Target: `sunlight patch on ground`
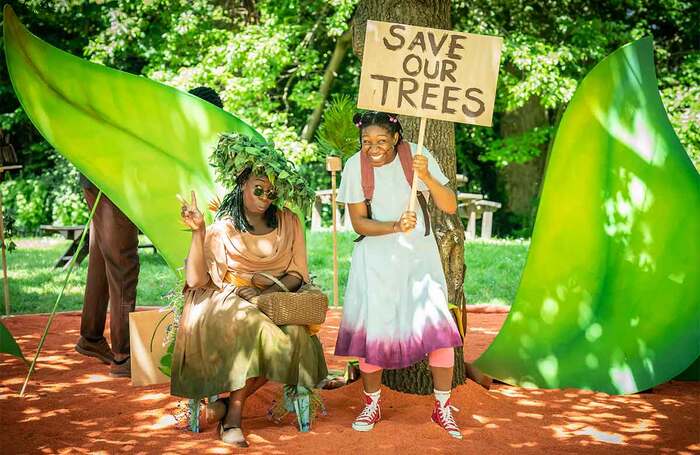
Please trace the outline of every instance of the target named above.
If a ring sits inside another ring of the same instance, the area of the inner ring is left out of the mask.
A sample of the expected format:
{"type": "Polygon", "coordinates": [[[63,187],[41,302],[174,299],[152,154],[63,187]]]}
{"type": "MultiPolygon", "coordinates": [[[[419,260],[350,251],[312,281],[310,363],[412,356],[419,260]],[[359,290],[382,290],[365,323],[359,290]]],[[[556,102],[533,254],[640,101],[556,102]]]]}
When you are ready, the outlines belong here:
{"type": "Polygon", "coordinates": [[[132,401],[154,401],[161,400],[169,398],[170,395],[169,395],[162,393],[148,393],[139,397],[132,401]]]}
{"type": "Polygon", "coordinates": [[[95,383],[111,381],[113,379],[108,376],[103,374],[88,374],[82,376],[78,378],[77,383],[82,385],[95,383]]]}
{"type": "Polygon", "coordinates": [[[558,439],[568,439],[580,436],[585,436],[590,437],[593,441],[614,444],[625,444],[626,439],[623,435],[602,431],[593,426],[579,423],[572,423],[564,425],[553,425],[549,427],[553,432],[554,437],[558,439]]]}

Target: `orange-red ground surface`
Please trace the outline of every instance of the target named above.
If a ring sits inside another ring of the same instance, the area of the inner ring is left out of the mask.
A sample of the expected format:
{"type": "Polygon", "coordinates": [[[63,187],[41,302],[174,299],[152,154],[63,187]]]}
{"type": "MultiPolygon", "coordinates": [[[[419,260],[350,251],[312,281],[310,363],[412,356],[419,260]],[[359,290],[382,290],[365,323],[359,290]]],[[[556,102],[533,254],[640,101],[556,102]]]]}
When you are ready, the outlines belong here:
{"type": "MultiPolygon", "coordinates": [[[[244,430],[252,447],[240,452],[275,454],[291,453],[326,454],[402,453],[408,455],[430,453],[484,454],[531,453],[551,455],[557,453],[700,453],[700,383],[674,382],[656,388],[650,393],[627,396],[617,396],[578,390],[529,390],[496,384],[489,392],[470,382],[453,391],[453,404],[461,409],[456,418],[464,436],[464,441],[453,440],[429,420],[432,402],[430,397],[419,397],[383,390],[383,419],[371,433],[356,433],[349,426],[359,410],[361,387],[359,383],[322,393],[329,414],[316,420],[310,433],[299,433],[289,420],[280,426],[270,422],[265,415],[280,386],[268,384],[250,399],[245,415],[244,430]]],[[[178,413],[178,400],[170,396],[168,385],[134,388],[128,379],[113,379],[108,376],[108,367],[93,359],[82,357],[72,349],[79,335],[80,314],[68,313],[56,317],[26,397],[21,400],[17,395],[27,369],[16,359],[0,354],[0,454],[30,453],[228,453],[234,450],[218,442],[214,427],[196,435],[180,428],[174,416],[178,413]]],[[[506,315],[497,313],[470,313],[466,358],[472,361],[486,348],[500,328],[506,315]]],[[[2,320],[18,340],[25,354],[32,358],[46,322],[47,316],[18,316],[2,320]]],[[[342,369],[347,359],[332,356],[340,314],[333,311],[321,333],[330,368],[342,369]]]]}

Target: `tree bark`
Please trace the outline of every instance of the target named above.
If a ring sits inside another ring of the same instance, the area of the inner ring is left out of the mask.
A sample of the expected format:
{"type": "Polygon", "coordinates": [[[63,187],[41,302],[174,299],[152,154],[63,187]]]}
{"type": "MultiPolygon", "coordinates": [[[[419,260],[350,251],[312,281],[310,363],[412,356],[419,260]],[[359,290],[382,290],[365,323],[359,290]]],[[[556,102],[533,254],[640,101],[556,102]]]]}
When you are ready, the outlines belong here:
{"type": "MultiPolygon", "coordinates": [[[[514,163],[506,166],[500,171],[500,176],[503,180],[507,199],[504,209],[523,218],[529,227],[533,225],[535,213],[546,164],[547,145],[545,144],[540,155],[524,163],[514,163]]],[[[532,97],[524,106],[511,112],[504,114],[501,121],[501,137],[506,137],[520,134],[539,126],[544,126],[549,123],[547,112],[536,97],[532,97]]]]}
{"type": "MultiPolygon", "coordinates": [[[[449,0],[362,0],[357,8],[353,20],[353,35],[352,40],[354,53],[362,60],[366,25],[366,20],[375,20],[443,29],[451,29],[451,6],[449,0]]],[[[465,302],[463,287],[465,273],[464,254],[464,228],[458,215],[449,215],[437,209],[431,204],[430,208],[433,226],[448,286],[448,298],[450,303],[460,306],[465,302]]],[[[450,186],[455,189],[456,175],[455,135],[453,123],[430,120],[426,124],[425,145],[431,152],[450,181],[450,186]]],[[[397,370],[385,370],[382,379],[385,385],[395,390],[417,394],[430,394],[433,390],[432,378],[426,360],[408,368],[397,370]]],[[[404,130],[404,138],[415,143],[418,138],[419,118],[402,116],[400,120],[404,130]]],[[[455,350],[455,364],[453,386],[463,383],[465,379],[463,349],[459,348],[455,350]]]]}
{"type": "Polygon", "coordinates": [[[337,39],[333,53],[324,73],[322,83],[319,89],[320,99],[316,107],[310,116],[302,132],[302,139],[308,141],[312,140],[318,128],[332,84],[336,77],[337,73],[351,43],[352,37],[352,27],[337,39]]]}

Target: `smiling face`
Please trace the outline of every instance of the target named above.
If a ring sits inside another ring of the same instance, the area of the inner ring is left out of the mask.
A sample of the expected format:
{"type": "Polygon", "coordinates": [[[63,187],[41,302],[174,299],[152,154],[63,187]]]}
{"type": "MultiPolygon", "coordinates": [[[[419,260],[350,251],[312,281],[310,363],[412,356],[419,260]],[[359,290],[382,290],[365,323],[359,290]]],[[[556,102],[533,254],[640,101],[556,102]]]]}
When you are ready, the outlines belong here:
{"type": "Polygon", "coordinates": [[[273,186],[267,177],[263,177],[251,175],[243,187],[243,198],[246,211],[253,214],[264,214],[276,198],[276,192],[273,186]]]}
{"type": "Polygon", "coordinates": [[[393,134],[383,127],[376,125],[371,125],[362,129],[361,142],[362,140],[362,152],[368,156],[370,164],[374,167],[379,167],[389,163],[395,158],[395,146],[399,137],[398,133],[393,134]]]}

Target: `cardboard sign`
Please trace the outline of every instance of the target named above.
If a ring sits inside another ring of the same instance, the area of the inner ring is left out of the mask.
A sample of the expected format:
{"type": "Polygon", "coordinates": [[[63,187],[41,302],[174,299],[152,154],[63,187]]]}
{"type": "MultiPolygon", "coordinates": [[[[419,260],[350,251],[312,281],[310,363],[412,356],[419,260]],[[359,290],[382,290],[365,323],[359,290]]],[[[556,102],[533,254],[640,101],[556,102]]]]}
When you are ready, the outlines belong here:
{"type": "Polygon", "coordinates": [[[358,104],[359,108],[491,127],[502,43],[502,39],[498,37],[472,34],[376,21],[367,21],[358,104]]]}
{"type": "Polygon", "coordinates": [[[129,313],[130,346],[131,354],[131,373],[132,385],[141,386],[166,383],[171,379],[159,370],[160,360],[165,354],[168,346],[164,344],[168,326],[173,322],[174,315],[172,311],[168,313],[158,310],[140,311],[129,313]]]}

